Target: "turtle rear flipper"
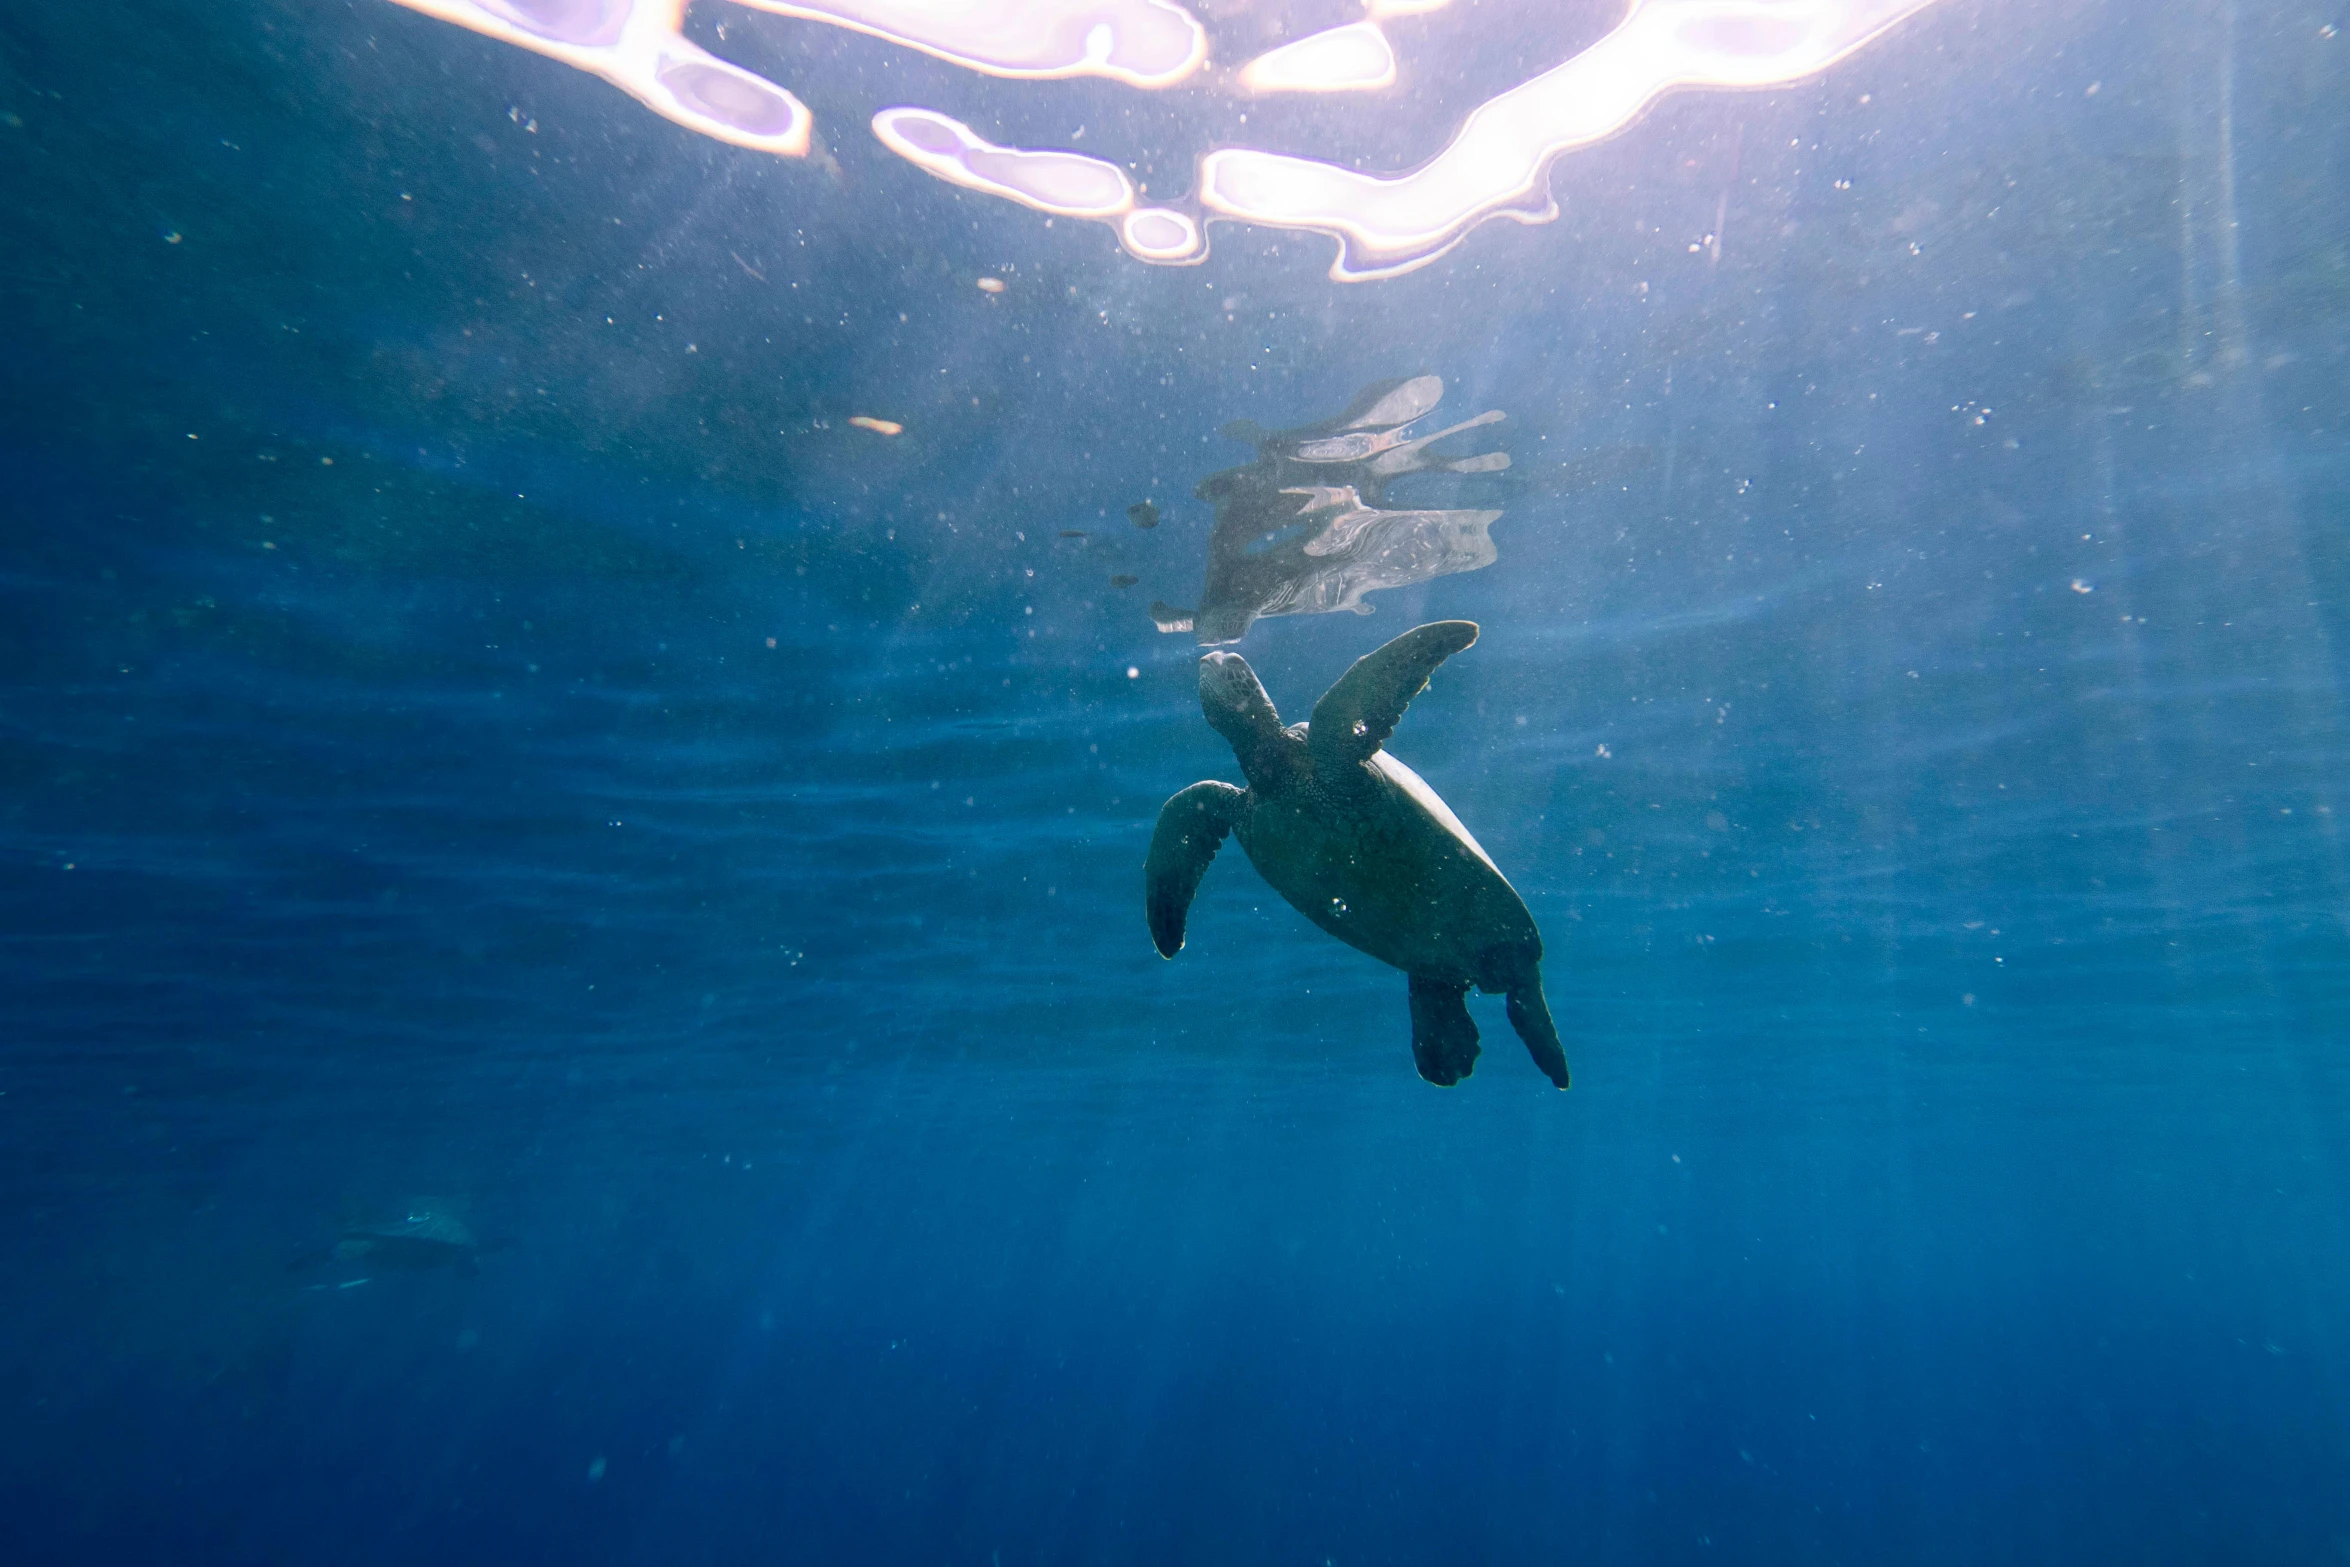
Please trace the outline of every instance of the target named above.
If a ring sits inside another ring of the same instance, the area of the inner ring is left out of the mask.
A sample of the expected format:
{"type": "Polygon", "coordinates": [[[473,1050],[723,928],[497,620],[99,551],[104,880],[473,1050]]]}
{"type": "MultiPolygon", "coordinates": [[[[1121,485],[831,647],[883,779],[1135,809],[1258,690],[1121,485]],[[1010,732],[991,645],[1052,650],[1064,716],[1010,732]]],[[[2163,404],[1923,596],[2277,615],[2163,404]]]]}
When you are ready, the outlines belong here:
{"type": "Polygon", "coordinates": [[[1561,1091],[1570,1087],[1570,1074],[1553,1020],[1549,1011],[1538,972],[1530,970],[1521,983],[1507,990],[1507,1015],[1538,1067],[1561,1091]]]}
{"type": "Polygon", "coordinates": [[[1471,1074],[1480,1051],[1477,1028],[1464,1003],[1468,985],[1414,973],[1408,977],[1415,1063],[1424,1080],[1439,1086],[1453,1086],[1471,1074]]]}

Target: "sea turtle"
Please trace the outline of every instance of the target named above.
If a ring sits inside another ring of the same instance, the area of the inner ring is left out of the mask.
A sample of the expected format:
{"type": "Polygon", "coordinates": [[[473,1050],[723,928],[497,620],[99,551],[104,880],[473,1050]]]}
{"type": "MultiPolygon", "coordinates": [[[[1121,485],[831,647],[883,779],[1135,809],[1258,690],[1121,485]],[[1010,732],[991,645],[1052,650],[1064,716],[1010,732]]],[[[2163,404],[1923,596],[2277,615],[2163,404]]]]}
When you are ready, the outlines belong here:
{"type": "Polygon", "coordinates": [[[1522,900],[1460,821],[1424,781],[1381,747],[1438,663],[1475,642],[1479,629],[1468,621],[1421,625],[1362,658],[1316,703],[1310,723],[1283,727],[1257,676],[1238,654],[1211,651],[1200,664],[1201,703],[1208,721],[1233,747],[1249,788],[1208,780],[1181,790],[1162,807],[1146,863],[1146,916],[1157,951],[1170,959],[1183,945],[1187,910],[1212,857],[1231,832],[1268,883],[1318,927],[1408,974],[1415,1061],[1427,1081],[1448,1087],[1470,1074],[1480,1047],[1464,998],[1470,986],[1506,993],[1508,1016],[1543,1073],[1564,1090],[1569,1072],[1540,983],[1541,936],[1522,900]]]}

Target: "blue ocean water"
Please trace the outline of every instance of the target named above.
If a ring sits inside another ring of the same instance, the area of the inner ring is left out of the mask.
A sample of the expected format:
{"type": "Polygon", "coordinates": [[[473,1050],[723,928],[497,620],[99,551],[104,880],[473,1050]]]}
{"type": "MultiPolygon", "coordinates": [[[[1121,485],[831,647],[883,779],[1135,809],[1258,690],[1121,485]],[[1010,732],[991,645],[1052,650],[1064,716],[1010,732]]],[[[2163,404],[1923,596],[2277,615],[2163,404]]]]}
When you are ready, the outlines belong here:
{"type": "MultiPolygon", "coordinates": [[[[18,0],[0,35],[0,1305],[0,1557],[12,1562],[1419,1563],[2338,1561],[2350,1554],[2350,844],[2344,843],[2350,494],[2350,16],[2326,2],[1948,0],[1819,78],[1759,93],[1682,95],[1553,170],[1557,222],[1488,224],[1436,264],[1386,283],[1332,283],[1327,239],[1225,225],[1199,267],[1140,267],[1102,234],[925,180],[862,136],[876,104],[920,100],[1043,145],[1086,123],[1177,184],[1215,106],[1084,82],[1002,83],[837,30],[735,27],[729,48],[809,100],[830,156],[803,166],[688,135],[588,76],[376,0],[44,8],[18,0]],[[1375,613],[1264,620],[1242,648],[1291,719],[1362,652],[1423,619],[1480,622],[1391,743],[1453,805],[1529,903],[1576,1087],[1552,1092],[1484,997],[1479,1071],[1450,1091],[1414,1075],[1402,977],[1308,927],[1228,848],[1166,963],[1142,924],[1140,860],[1165,795],[1238,770],[1196,706],[1196,645],[1145,612],[1196,598],[1210,520],[1192,485],[1250,456],[1219,427],[1321,420],[1371,381],[1440,373],[1451,415],[1499,407],[1512,469],[1440,492],[1501,507],[1496,565],[1374,595],[1375,613]]],[[[1260,111],[1291,144],[1406,168],[1479,98],[1599,36],[1619,6],[1488,4],[1392,118],[1325,103],[1260,111]]]]}

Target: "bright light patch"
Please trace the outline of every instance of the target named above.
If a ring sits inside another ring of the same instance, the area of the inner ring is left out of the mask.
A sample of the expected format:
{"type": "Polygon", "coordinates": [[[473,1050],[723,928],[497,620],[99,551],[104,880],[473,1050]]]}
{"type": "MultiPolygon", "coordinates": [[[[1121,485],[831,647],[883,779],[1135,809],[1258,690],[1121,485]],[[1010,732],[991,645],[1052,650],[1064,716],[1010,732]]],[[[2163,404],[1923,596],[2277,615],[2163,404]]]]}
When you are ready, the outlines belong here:
{"type": "Polygon", "coordinates": [[[1239,72],[1239,81],[1244,88],[1259,93],[1372,90],[1392,85],[1396,78],[1397,61],[1385,35],[1373,22],[1363,21],[1320,32],[1276,48],[1256,58],[1239,72]]]}
{"type": "MultiPolygon", "coordinates": [[[[1206,58],[1206,33],[1189,13],[1169,0],[740,0],[744,4],[773,13],[843,26],[925,52],[969,69],[1005,78],[1052,78],[1097,74],[1140,88],[1163,88],[1189,77],[1206,58]]],[[[600,0],[561,0],[584,7],[600,0]]]]}
{"type": "Polygon", "coordinates": [[[1330,274],[1343,282],[1391,276],[1427,264],[1491,216],[1546,223],[1558,214],[1548,192],[1548,164],[1567,151],[1596,142],[1627,125],[1661,94],[1676,87],[1755,88],[1789,83],[1817,73],[1933,0],[1646,0],[1614,31],[1577,57],[1479,106],[1444,151],[1412,174],[1381,178],[1325,163],[1243,148],[1216,151],[1201,159],[1198,198],[1210,215],[1279,228],[1317,230],[1338,237],[1342,250],[1330,274]]]}
{"type": "Polygon", "coordinates": [[[1159,207],[1136,207],[1136,188],[1123,170],[1108,162],[1075,152],[1002,147],[987,141],[960,122],[934,111],[913,106],[883,109],[873,120],[874,134],[893,151],[938,178],[1057,216],[1110,223],[1131,255],[1156,263],[1180,263],[1204,256],[1204,240],[1196,220],[1182,211],[1159,207]]]}
{"type": "Polygon", "coordinates": [[[1135,194],[1131,181],[1116,165],[1074,152],[1040,151],[996,146],[948,116],[914,106],[880,110],[873,119],[874,134],[890,149],[936,177],[1059,216],[1104,220],[1117,220],[1132,208],[1135,194]]]}
{"type": "Polygon", "coordinates": [[[404,6],[558,60],[605,79],[677,124],[733,145],[786,156],[806,156],[813,122],[807,108],[786,89],[710,54],[681,35],[686,0],[394,0],[404,6]]]}
{"type": "Polygon", "coordinates": [[[1136,258],[1161,264],[1195,261],[1205,257],[1205,240],[1195,219],[1180,210],[1149,206],[1129,212],[1121,222],[1119,232],[1122,245],[1136,258]]]}
{"type": "MultiPolygon", "coordinates": [[[[1249,146],[1227,146],[1199,158],[1191,199],[1146,207],[1120,163],[1072,151],[995,146],[949,116],[916,105],[881,109],[871,123],[883,144],[934,176],[1050,214],[1111,224],[1131,256],[1156,264],[1194,263],[1206,256],[1205,222],[1221,220],[1333,235],[1341,250],[1329,273],[1340,282],[1387,278],[1432,262],[1488,218],[1540,224],[1556,217],[1548,170],[1557,157],[1621,131],[1665,93],[1679,88],[1752,89],[1785,85],[1817,74],[1935,0],[1633,0],[1627,20],[1591,48],[1474,109],[1446,147],[1413,172],[1389,177],[1249,146]]],[[[394,0],[399,4],[598,74],[682,126],[747,149],[804,157],[812,147],[810,112],[787,89],[705,51],[682,35],[686,0],[394,0]]],[[[848,27],[992,76],[1027,79],[1094,75],[1148,90],[1192,78],[1207,58],[1207,32],[1177,0],[739,0],[782,16],[848,27]]],[[[1238,86],[1255,93],[1335,93],[1380,89],[1396,81],[1398,63],[1380,20],[1441,11],[1447,0],[1364,0],[1365,19],[1308,35],[1261,55],[1236,72],[1238,86]]]]}

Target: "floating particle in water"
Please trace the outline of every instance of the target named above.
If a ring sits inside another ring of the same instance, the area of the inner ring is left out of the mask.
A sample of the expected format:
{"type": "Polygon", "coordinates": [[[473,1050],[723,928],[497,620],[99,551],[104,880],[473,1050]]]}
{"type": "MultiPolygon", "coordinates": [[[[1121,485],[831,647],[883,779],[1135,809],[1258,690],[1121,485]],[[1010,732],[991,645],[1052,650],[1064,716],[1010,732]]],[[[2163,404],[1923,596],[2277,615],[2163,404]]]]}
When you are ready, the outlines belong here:
{"type": "Polygon", "coordinates": [[[1138,583],[1139,579],[1133,575],[1120,574],[1112,576],[1109,580],[1112,587],[1121,591],[1133,587],[1138,583]]]}
{"type": "Polygon", "coordinates": [[[1153,501],[1146,499],[1126,507],[1126,517],[1138,528],[1146,530],[1156,528],[1160,521],[1160,512],[1153,501]]]}
{"type": "Polygon", "coordinates": [[[854,415],[847,422],[852,425],[885,436],[895,436],[903,432],[903,425],[897,422],[866,415],[854,415]]]}
{"type": "Polygon", "coordinates": [[[993,295],[1004,293],[1007,286],[1003,279],[992,276],[982,276],[976,279],[976,287],[983,292],[993,295]]]}
{"type": "Polygon", "coordinates": [[[600,1482],[607,1471],[607,1461],[605,1457],[599,1454],[592,1459],[588,1467],[588,1479],[591,1484],[600,1482]]]}
{"type": "Polygon", "coordinates": [[[1621,485],[1634,476],[1656,465],[1657,453],[1645,445],[1622,443],[1588,451],[1580,456],[1525,473],[1520,483],[1526,491],[1559,495],[1567,495],[1612,484],[1621,485]]]}
{"type": "Polygon", "coordinates": [[[2084,579],[2075,577],[2069,584],[2071,590],[2078,594],[2088,594],[2094,592],[2094,585],[2084,579]]]}

